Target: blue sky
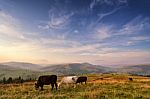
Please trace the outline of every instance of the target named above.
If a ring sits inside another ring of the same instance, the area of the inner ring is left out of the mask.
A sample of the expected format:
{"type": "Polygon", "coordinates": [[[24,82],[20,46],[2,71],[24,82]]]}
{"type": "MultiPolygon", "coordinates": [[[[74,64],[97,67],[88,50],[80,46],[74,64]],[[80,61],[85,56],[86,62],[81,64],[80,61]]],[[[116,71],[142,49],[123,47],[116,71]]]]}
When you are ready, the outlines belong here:
{"type": "Polygon", "coordinates": [[[69,63],[72,62],[89,62],[94,64],[111,65],[118,65],[141,64],[145,64],[149,63],[150,59],[150,1],[148,0],[0,0],[0,62],[9,61],[22,61],[45,64],[69,63]]]}

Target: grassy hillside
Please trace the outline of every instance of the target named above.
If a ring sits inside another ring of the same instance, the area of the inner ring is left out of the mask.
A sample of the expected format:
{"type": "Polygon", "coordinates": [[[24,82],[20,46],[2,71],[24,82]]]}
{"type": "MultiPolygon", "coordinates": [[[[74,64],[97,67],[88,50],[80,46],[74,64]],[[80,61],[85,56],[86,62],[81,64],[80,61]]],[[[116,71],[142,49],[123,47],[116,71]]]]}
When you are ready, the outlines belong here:
{"type": "Polygon", "coordinates": [[[119,68],[107,67],[102,66],[98,65],[94,65],[87,63],[79,63],[63,64],[48,66],[43,67],[39,69],[38,68],[39,68],[36,64],[28,63],[23,63],[25,65],[22,65],[22,63],[17,63],[15,61],[15,64],[20,64],[17,68],[16,66],[4,65],[0,64],[0,80],[4,78],[2,77],[7,77],[5,78],[11,77],[15,78],[20,76],[25,79],[28,78],[33,77],[31,78],[36,78],[40,75],[44,75],[46,74],[51,75],[49,74],[66,75],[74,74],[77,75],[83,74],[104,73],[109,73],[113,72],[122,73],[129,73],[141,75],[150,75],[150,65],[140,65],[124,66],[119,68]],[[28,66],[23,68],[29,68],[30,66],[36,68],[36,70],[19,68],[18,67],[22,67],[24,66],[28,66]],[[37,66],[37,68],[35,67],[37,66]],[[34,66],[31,66],[32,65],[34,66]]]}
{"type": "MultiPolygon", "coordinates": [[[[0,80],[2,80],[4,76],[5,77],[6,77],[7,80],[10,76],[11,77],[14,79],[14,78],[18,78],[19,76],[24,79],[35,78],[39,78],[37,77],[41,75],[45,75],[49,74],[49,75],[53,73],[48,71],[46,72],[41,72],[36,70],[35,72],[35,70],[27,69],[23,69],[13,66],[8,65],[4,65],[0,64],[0,80]]],[[[29,63],[25,63],[26,65],[29,63]]],[[[37,66],[35,65],[31,67],[37,66]]],[[[22,67],[21,65],[20,67],[22,67]]]]}
{"type": "Polygon", "coordinates": [[[24,79],[31,78],[29,77],[36,78],[39,73],[40,72],[35,72],[28,70],[16,69],[18,70],[8,70],[4,69],[6,70],[0,70],[0,80],[2,80],[4,76],[5,77],[8,79],[10,77],[15,78],[20,76],[24,79]]]}
{"type": "MultiPolygon", "coordinates": [[[[66,86],[62,87],[57,91],[53,91],[49,90],[52,88],[48,85],[44,86],[44,91],[35,90],[34,87],[34,82],[27,83],[21,84],[16,84],[0,85],[0,98],[3,99],[47,99],[149,99],[150,95],[150,78],[146,77],[135,76],[131,76],[126,74],[95,74],[91,74],[87,75],[88,76],[88,80],[87,85],[83,84],[84,85],[77,85],[76,88],[73,88],[73,86],[66,86]],[[133,78],[133,81],[129,81],[128,78],[131,77],[133,78]]],[[[61,79],[61,77],[58,78],[61,79]]]]}
{"type": "Polygon", "coordinates": [[[134,74],[143,75],[150,75],[150,65],[148,64],[144,65],[139,65],[125,66],[123,67],[118,69],[118,72],[130,73],[134,74]]]}
{"type": "Polygon", "coordinates": [[[36,79],[41,75],[50,75],[55,73],[49,72],[40,72],[28,70],[20,69],[15,70],[17,69],[13,70],[5,70],[7,69],[3,70],[0,69],[0,80],[2,80],[4,76],[5,77],[6,77],[7,80],[10,76],[11,77],[14,79],[14,78],[18,78],[19,76],[24,79],[28,79],[33,78],[31,79],[36,79]]]}
{"type": "Polygon", "coordinates": [[[0,80],[2,80],[4,76],[5,77],[6,77],[7,80],[9,77],[16,78],[20,77],[19,76],[24,79],[33,78],[37,78],[39,74],[40,75],[42,73],[39,72],[30,70],[17,68],[15,67],[4,65],[0,65],[0,80]]]}
{"type": "Polygon", "coordinates": [[[30,63],[24,62],[4,62],[6,63],[1,63],[1,65],[6,65],[12,68],[25,69],[32,70],[36,71],[34,70],[38,70],[43,67],[37,64],[30,63]]]}
{"type": "Polygon", "coordinates": [[[112,68],[106,67],[95,65],[94,65],[87,63],[74,63],[70,64],[64,64],[49,66],[45,67],[40,70],[53,72],[55,73],[66,74],[80,74],[95,73],[103,73],[108,71],[112,71],[112,68]]]}

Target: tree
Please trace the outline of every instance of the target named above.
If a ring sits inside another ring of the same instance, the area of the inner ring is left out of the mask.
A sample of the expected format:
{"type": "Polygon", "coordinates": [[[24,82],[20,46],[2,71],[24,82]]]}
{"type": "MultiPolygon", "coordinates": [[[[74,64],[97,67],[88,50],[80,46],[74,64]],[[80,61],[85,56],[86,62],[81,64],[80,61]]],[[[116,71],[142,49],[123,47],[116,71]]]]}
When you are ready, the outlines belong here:
{"type": "Polygon", "coordinates": [[[3,83],[6,84],[6,79],[7,78],[3,77],[3,83]]]}
{"type": "Polygon", "coordinates": [[[12,83],[13,81],[12,82],[12,77],[9,77],[7,81],[7,83],[12,83]]]}
{"type": "Polygon", "coordinates": [[[20,75],[18,79],[21,80],[21,79],[20,75]]]}
{"type": "Polygon", "coordinates": [[[23,83],[24,80],[19,76],[18,81],[19,79],[19,83],[23,83]]]}

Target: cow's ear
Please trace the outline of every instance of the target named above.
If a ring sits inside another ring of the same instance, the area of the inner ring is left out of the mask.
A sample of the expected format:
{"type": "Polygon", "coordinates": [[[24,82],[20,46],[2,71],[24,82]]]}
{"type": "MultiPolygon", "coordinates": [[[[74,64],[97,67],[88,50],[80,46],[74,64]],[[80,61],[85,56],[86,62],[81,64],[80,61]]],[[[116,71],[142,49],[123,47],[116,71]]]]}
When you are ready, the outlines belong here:
{"type": "Polygon", "coordinates": [[[72,80],[75,81],[77,80],[73,77],[72,80]]]}
{"type": "Polygon", "coordinates": [[[75,80],[73,76],[72,79],[73,80],[75,80]]]}

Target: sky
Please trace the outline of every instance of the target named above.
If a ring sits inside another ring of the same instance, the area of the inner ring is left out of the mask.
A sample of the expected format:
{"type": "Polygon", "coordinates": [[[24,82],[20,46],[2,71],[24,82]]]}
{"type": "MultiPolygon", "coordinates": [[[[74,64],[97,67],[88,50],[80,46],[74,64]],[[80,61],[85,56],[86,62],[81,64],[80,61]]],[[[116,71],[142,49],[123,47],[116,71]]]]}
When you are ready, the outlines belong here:
{"type": "Polygon", "coordinates": [[[52,64],[84,62],[88,62],[93,64],[106,65],[119,65],[142,64],[150,64],[150,0],[0,0],[0,62],[16,61],[37,63],[40,64],[52,64]]]}

